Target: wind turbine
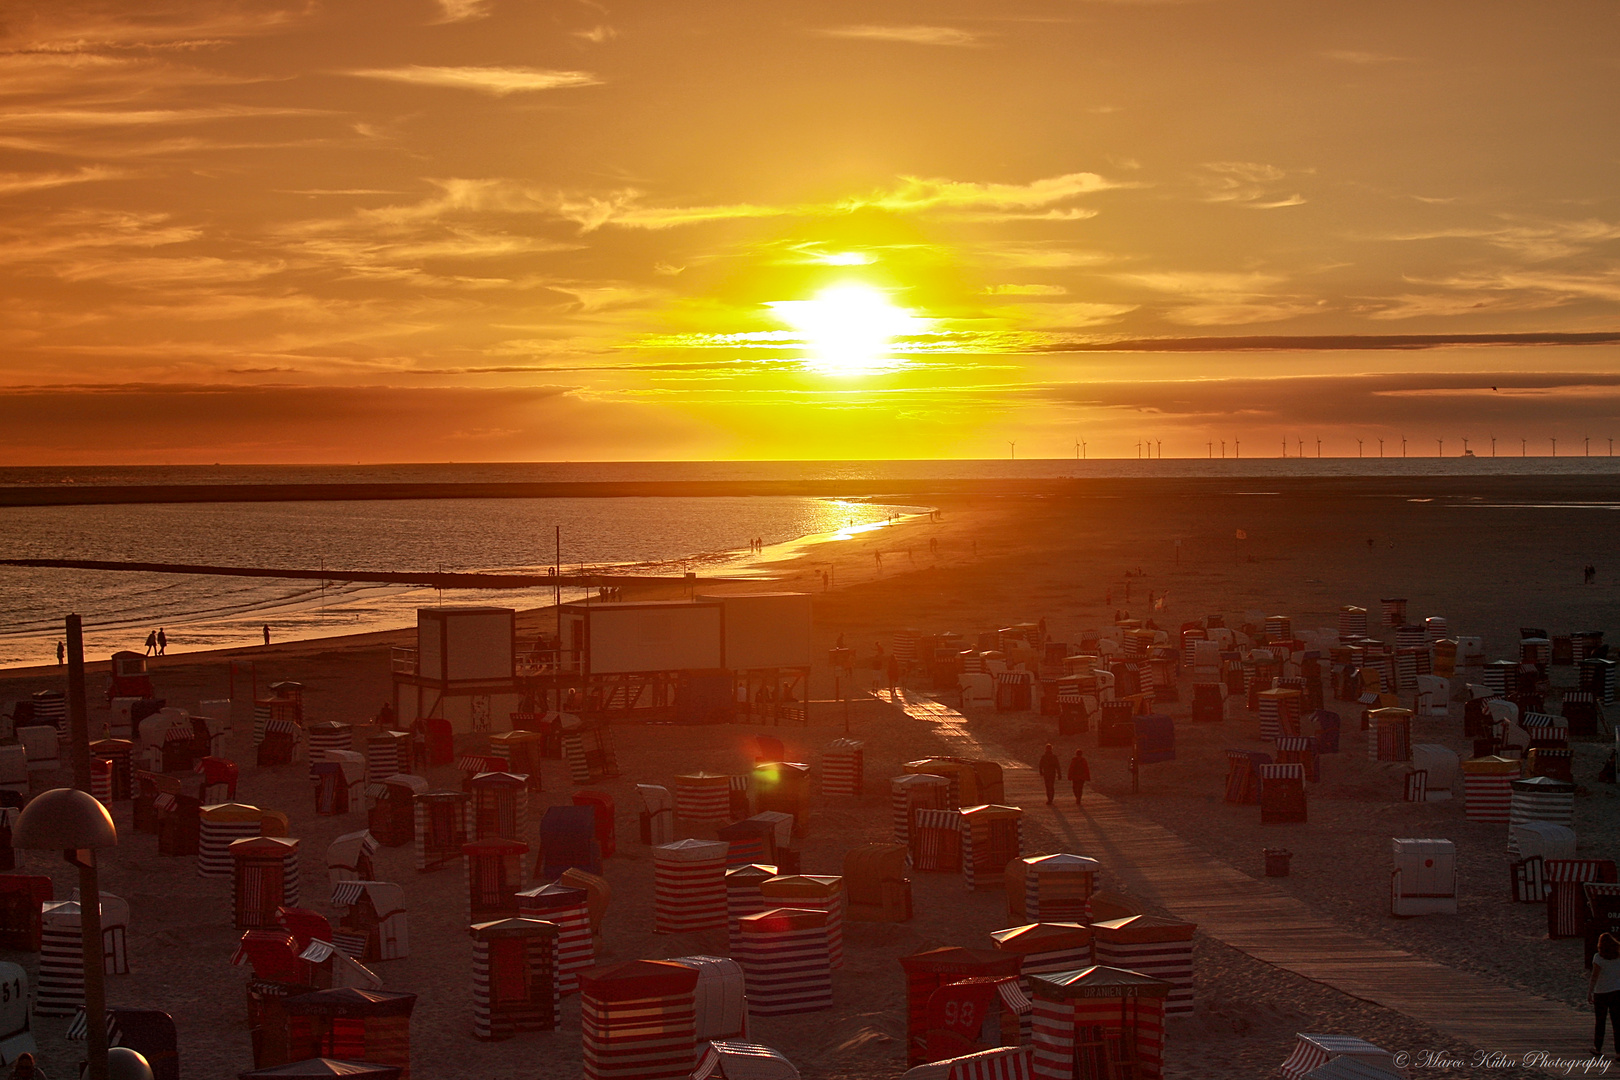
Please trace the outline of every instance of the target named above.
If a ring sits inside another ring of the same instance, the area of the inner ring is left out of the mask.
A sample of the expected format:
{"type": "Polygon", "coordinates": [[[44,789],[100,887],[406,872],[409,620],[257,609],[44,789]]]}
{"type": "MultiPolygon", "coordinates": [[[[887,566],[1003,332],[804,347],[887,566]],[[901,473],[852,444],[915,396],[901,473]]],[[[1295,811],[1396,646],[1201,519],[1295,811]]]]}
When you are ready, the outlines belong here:
{"type": "Polygon", "coordinates": [[[1282,457],[1286,460],[1286,448],[1287,440],[1285,436],[1281,441],[1282,451],[1282,457]]]}
{"type": "Polygon", "coordinates": [[[1206,442],[1208,453],[1208,457],[1212,459],[1214,455],[1213,454],[1213,441],[1211,440],[1206,442]]]}
{"type": "Polygon", "coordinates": [[[1555,457],[1557,456],[1556,445],[1557,442],[1556,437],[1552,437],[1551,440],[1552,452],[1552,456],[1555,457]]]}
{"type": "Polygon", "coordinates": [[[1443,438],[1437,440],[1437,457],[1443,457],[1443,438]]]}
{"type": "Polygon", "coordinates": [[[1491,455],[1494,459],[1496,455],[1496,438],[1493,433],[1490,437],[1491,447],[1491,455]]]}
{"type": "Polygon", "coordinates": [[[1317,458],[1320,459],[1321,455],[1321,445],[1322,441],[1319,436],[1316,439],[1317,458]]]}
{"type": "Polygon", "coordinates": [[[1012,460],[1016,460],[1016,441],[1009,441],[1008,443],[1010,450],[1010,456],[1012,460]]]}
{"type": "Polygon", "coordinates": [[[1406,457],[1407,440],[1403,433],[1401,437],[1402,457],[1406,457]]]}
{"type": "Polygon", "coordinates": [[[1358,437],[1356,440],[1358,444],[1358,458],[1363,457],[1363,449],[1364,439],[1358,437]]]}
{"type": "Polygon", "coordinates": [[[1155,440],[1157,447],[1157,454],[1158,458],[1162,459],[1162,440],[1155,440]]]}
{"type": "Polygon", "coordinates": [[[1240,458],[1240,447],[1241,445],[1240,440],[1234,440],[1234,457],[1240,458]]]}
{"type": "Polygon", "coordinates": [[[1221,440],[1221,444],[1222,450],[1221,458],[1225,460],[1226,454],[1226,440],[1221,440]]]}
{"type": "Polygon", "coordinates": [[[1381,460],[1384,456],[1384,444],[1385,440],[1381,437],[1378,438],[1379,450],[1379,457],[1381,460]]]}

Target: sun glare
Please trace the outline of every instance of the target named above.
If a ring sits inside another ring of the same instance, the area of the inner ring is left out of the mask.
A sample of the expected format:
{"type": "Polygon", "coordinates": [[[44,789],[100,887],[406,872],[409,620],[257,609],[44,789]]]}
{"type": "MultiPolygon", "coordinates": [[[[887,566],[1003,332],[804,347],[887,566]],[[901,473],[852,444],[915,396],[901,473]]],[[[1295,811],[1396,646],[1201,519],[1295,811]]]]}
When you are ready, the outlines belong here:
{"type": "Polygon", "coordinates": [[[889,370],[902,365],[890,352],[895,338],[927,331],[932,322],[894,304],[885,290],[859,283],[847,283],[828,287],[809,300],[772,302],[769,306],[777,317],[802,335],[807,353],[804,366],[821,374],[848,376],[889,370]]]}

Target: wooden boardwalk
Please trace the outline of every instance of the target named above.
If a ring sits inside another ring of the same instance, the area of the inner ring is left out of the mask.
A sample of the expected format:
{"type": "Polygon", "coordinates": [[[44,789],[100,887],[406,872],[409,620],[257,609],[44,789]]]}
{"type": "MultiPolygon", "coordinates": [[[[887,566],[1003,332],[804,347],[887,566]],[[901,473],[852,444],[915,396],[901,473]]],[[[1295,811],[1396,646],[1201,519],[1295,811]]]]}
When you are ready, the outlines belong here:
{"type": "MultiPolygon", "coordinates": [[[[938,723],[938,734],[964,756],[1003,761],[1006,801],[1062,839],[1066,850],[1100,859],[1131,893],[1147,897],[1179,918],[1196,923],[1203,932],[1262,961],[1407,1016],[1471,1046],[1521,1060],[1538,1051],[1564,1059],[1590,1056],[1591,1014],[1417,956],[1347,929],[1281,890],[1213,858],[1157,824],[1128,816],[1117,802],[1088,790],[1084,810],[1046,806],[1043,782],[1034,770],[1021,764],[1007,769],[1007,753],[972,737],[960,712],[902,690],[892,701],[914,719],[938,723]]],[[[1565,1069],[1546,1069],[1565,1076],[1565,1069]]]]}

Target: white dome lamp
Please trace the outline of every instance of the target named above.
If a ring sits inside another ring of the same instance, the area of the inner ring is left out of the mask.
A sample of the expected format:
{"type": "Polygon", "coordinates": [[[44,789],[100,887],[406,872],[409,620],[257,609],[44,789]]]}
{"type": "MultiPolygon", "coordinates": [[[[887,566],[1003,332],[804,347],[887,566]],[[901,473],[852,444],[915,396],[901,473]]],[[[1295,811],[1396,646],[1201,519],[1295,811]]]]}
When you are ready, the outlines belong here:
{"type": "Polygon", "coordinates": [[[117,845],[117,830],[106,808],[89,793],[75,788],[54,788],[35,797],[22,810],[13,829],[12,847],[24,850],[59,851],[79,870],[80,920],[88,1049],[87,1080],[110,1080],[105,1013],[105,996],[99,883],[94,851],[117,845]]]}

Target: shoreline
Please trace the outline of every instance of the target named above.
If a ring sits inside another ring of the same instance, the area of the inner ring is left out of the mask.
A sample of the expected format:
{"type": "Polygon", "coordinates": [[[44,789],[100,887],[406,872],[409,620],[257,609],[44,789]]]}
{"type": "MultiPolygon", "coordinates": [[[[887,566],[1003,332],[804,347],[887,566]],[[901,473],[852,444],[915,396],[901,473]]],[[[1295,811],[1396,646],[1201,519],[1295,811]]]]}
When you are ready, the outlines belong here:
{"type": "Polygon", "coordinates": [[[945,497],[1008,497],[1125,498],[1148,494],[1163,497],[1222,497],[1245,493],[1240,489],[1260,481],[1284,496],[1324,498],[1368,497],[1503,498],[1543,497],[1550,485],[1566,490],[1566,498],[1620,499],[1620,473],[1464,474],[1455,473],[1369,476],[1300,476],[1257,471],[1240,475],[962,479],[901,479],[829,478],[809,480],[713,480],[424,483],[214,484],[0,486],[0,508],[127,504],[409,500],[760,496],[764,495],[885,501],[889,499],[930,500],[945,497]]]}

